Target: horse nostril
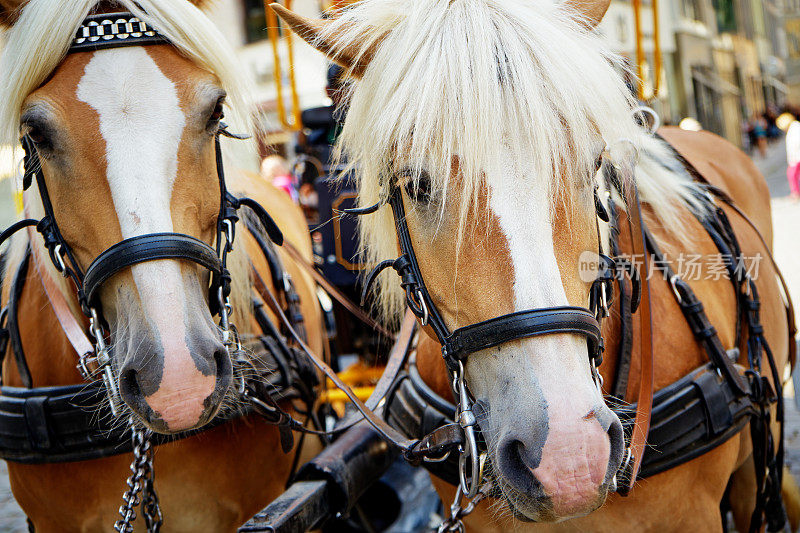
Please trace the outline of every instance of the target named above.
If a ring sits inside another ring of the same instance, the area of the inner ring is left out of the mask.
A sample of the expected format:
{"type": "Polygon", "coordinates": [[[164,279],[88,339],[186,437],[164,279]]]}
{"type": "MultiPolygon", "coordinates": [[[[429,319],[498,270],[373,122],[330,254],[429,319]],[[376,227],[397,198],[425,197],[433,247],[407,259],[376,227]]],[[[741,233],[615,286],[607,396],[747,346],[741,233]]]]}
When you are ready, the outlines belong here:
{"type": "Polygon", "coordinates": [[[618,418],[615,416],[611,422],[607,431],[609,440],[610,448],[609,459],[605,481],[610,485],[622,462],[625,450],[623,428],[618,418]]]}
{"type": "Polygon", "coordinates": [[[522,440],[511,437],[506,437],[499,442],[496,449],[496,458],[498,473],[517,491],[536,497],[543,496],[541,486],[531,472],[538,466],[541,459],[541,450],[537,453],[532,453],[522,440]]]}
{"type": "Polygon", "coordinates": [[[132,369],[124,371],[120,374],[119,383],[120,392],[124,397],[137,398],[141,398],[141,391],[135,370],[132,369]]]}
{"type": "Polygon", "coordinates": [[[213,356],[216,367],[217,382],[219,386],[227,387],[227,386],[232,378],[232,362],[227,350],[223,347],[216,349],[213,356]]]}

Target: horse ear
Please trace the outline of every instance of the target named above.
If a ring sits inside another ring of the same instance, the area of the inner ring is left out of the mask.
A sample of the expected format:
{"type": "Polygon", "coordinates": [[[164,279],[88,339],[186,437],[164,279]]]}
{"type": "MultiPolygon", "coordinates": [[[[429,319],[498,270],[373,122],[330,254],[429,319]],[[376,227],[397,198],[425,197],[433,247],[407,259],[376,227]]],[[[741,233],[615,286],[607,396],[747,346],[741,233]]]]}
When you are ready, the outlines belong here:
{"type": "Polygon", "coordinates": [[[190,2],[198,8],[202,10],[209,7],[210,5],[215,3],[215,0],[189,0],[190,2]]]}
{"type": "Polygon", "coordinates": [[[278,3],[273,3],[269,6],[296,34],[331,60],[348,70],[351,75],[360,78],[366,69],[372,56],[371,49],[365,52],[356,44],[344,46],[336,42],[335,35],[328,35],[326,39],[320,38],[327,26],[333,23],[331,20],[307,18],[287,9],[278,3]]]}
{"type": "Polygon", "coordinates": [[[564,5],[581,15],[581,22],[590,30],[597,26],[601,22],[609,7],[612,0],[565,0],[564,5]]]}
{"type": "Polygon", "coordinates": [[[4,28],[12,26],[17,20],[21,6],[28,0],[0,0],[0,28],[4,28]]]}

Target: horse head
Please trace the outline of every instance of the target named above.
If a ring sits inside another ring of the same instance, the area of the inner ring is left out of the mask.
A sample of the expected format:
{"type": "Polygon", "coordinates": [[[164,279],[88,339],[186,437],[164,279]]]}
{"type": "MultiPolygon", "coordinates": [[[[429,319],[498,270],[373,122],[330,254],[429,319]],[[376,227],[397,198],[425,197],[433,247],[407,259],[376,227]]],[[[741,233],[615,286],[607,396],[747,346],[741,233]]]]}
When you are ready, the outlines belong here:
{"type": "MultiPolygon", "coordinates": [[[[595,164],[605,145],[621,137],[638,138],[627,92],[593,30],[610,5],[607,0],[569,1],[561,5],[534,5],[529,1],[433,0],[411,3],[392,0],[366,0],[327,20],[308,20],[273,3],[273,7],[297,34],[354,75],[340,146],[359,177],[360,203],[369,206],[399,191],[405,224],[430,300],[449,331],[505,315],[528,310],[568,306],[586,308],[592,281],[581,272],[581,254],[598,250],[600,235],[594,201],[598,179],[595,164]]],[[[620,419],[607,406],[593,376],[585,336],[556,332],[528,338],[517,338],[471,354],[464,362],[466,384],[475,401],[480,429],[487,444],[490,475],[518,518],[548,522],[585,514],[599,507],[612,488],[625,451],[620,419]]],[[[398,235],[389,209],[361,218],[362,243],[372,263],[398,256],[398,235]]],[[[381,281],[385,309],[397,311],[405,302],[387,278],[381,281]]]]}
{"type": "MultiPolygon", "coordinates": [[[[2,61],[5,80],[2,116],[35,145],[57,225],[83,271],[102,252],[120,241],[147,234],[182,233],[214,246],[220,205],[215,143],[229,88],[218,75],[234,62],[216,27],[193,5],[185,1],[55,2],[33,0],[25,3],[2,1],[2,21],[11,25],[2,61]],[[89,13],[131,11],[168,39],[171,44],[123,47],[67,53],[80,23],[89,13]]],[[[97,303],[109,330],[113,373],[123,402],[150,428],[167,434],[203,426],[217,413],[232,382],[232,363],[208,307],[209,272],[195,263],[176,259],[160,259],[136,264],[113,275],[99,289],[97,303]]],[[[32,214],[41,209],[35,187],[26,195],[26,207],[32,214]]]]}

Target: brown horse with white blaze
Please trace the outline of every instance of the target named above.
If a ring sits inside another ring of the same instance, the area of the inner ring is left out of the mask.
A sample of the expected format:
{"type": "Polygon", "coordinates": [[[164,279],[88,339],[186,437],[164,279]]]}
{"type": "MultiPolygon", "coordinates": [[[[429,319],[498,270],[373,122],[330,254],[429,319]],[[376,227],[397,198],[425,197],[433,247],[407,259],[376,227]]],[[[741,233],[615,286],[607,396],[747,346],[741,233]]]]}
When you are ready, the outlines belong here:
{"type": "MultiPolygon", "coordinates": [[[[608,0],[568,0],[562,4],[524,0],[363,0],[325,20],[311,20],[272,4],[296,33],[354,75],[340,144],[359,179],[360,204],[371,207],[391,197],[392,207],[361,218],[360,230],[365,254],[375,264],[398,256],[398,211],[394,194],[400,194],[404,222],[430,299],[450,331],[513,313],[568,306],[586,309],[592,281],[581,275],[581,254],[609,249],[609,227],[599,219],[594,192],[607,205],[605,191],[624,210],[625,202],[607,187],[596,161],[623,167],[631,160],[647,225],[669,259],[685,254],[712,257],[719,252],[699,221],[710,214],[705,192],[667,145],[636,125],[630,94],[614,67],[618,60],[593,30],[608,9],[608,0]]],[[[472,353],[464,363],[464,379],[478,408],[496,504],[484,502],[465,521],[469,530],[488,531],[722,531],[720,504],[731,481],[730,498],[739,531],[747,530],[756,495],[749,431],[745,430],[700,457],[638,483],[626,499],[612,493],[625,448],[619,419],[606,403],[593,376],[584,336],[559,332],[509,341],[472,353]],[[499,518],[502,512],[515,521],[511,527],[499,518]]],[[[664,130],[664,137],[699,168],[716,169],[705,178],[728,193],[750,217],[770,245],[769,195],[763,179],[743,153],[711,135],[664,130]],[[712,159],[725,160],[724,170],[712,159]]],[[[669,282],[655,275],[650,283],[656,390],[665,387],[709,361],[675,301],[669,282]]],[[[790,342],[785,309],[773,264],[763,260],[756,280],[764,329],[780,372],[786,367],[790,342]]],[[[736,296],[731,283],[702,273],[688,280],[727,349],[736,345],[736,296]]],[[[417,364],[424,381],[440,395],[450,399],[453,376],[445,367],[433,329],[426,327],[429,336],[420,342],[417,364]]],[[[603,325],[607,356],[600,370],[608,387],[615,375],[621,323],[619,301],[603,325]]],[[[726,207],[745,257],[769,255],[753,228],[726,207]]],[[[382,308],[393,318],[407,299],[387,275],[381,282],[382,308]]],[[[642,372],[634,349],[627,401],[635,401],[642,372]]],[[[434,479],[444,501],[452,501],[456,488],[434,479]]],[[[632,242],[622,236],[620,248],[631,251],[632,242]]],[[[739,363],[747,367],[744,345],[739,363]]],[[[419,309],[426,320],[431,309],[419,309]]]]}
{"type": "MultiPolygon", "coordinates": [[[[119,242],[144,235],[182,233],[214,246],[221,203],[215,143],[225,107],[236,113],[246,104],[233,53],[222,35],[195,4],[184,0],[103,1],[0,0],[0,21],[8,30],[1,63],[4,74],[0,112],[3,142],[14,143],[22,134],[34,143],[58,228],[83,271],[100,253],[119,242]],[[83,20],[90,14],[132,12],[169,42],[67,53],[83,20]]],[[[177,259],[144,261],[119,271],[102,284],[97,299],[108,328],[113,373],[126,413],[139,425],[167,435],[203,427],[221,413],[236,413],[235,382],[243,377],[225,346],[209,307],[209,271],[193,262],[177,259]]],[[[298,446],[283,454],[277,428],[250,414],[193,436],[159,446],[155,451],[156,482],[167,531],[232,531],[283,490],[298,446]]],[[[8,463],[14,495],[38,531],[105,531],[116,521],[131,457],[130,453],[91,461],[29,465],[8,463]]],[[[13,244],[3,281],[3,301],[8,302],[10,281],[29,252],[31,264],[18,305],[20,337],[34,386],[43,387],[81,383],[76,354],[50,304],[61,298],[83,329],[87,328],[72,284],[57,273],[39,236],[32,232],[13,244]]],[[[253,312],[251,278],[255,270],[271,286],[270,266],[255,239],[243,229],[227,262],[232,278],[232,320],[245,340],[260,334],[253,312]]],[[[288,196],[248,174],[229,171],[229,190],[244,193],[264,205],[290,242],[310,261],[311,245],[302,214],[288,196]]],[[[280,249],[278,255],[297,292],[310,347],[320,354],[324,336],[314,280],[280,249]]],[[[3,366],[4,386],[24,386],[14,357],[6,356],[3,366]]],[[[44,214],[36,184],[24,195],[27,216],[44,214]]]]}

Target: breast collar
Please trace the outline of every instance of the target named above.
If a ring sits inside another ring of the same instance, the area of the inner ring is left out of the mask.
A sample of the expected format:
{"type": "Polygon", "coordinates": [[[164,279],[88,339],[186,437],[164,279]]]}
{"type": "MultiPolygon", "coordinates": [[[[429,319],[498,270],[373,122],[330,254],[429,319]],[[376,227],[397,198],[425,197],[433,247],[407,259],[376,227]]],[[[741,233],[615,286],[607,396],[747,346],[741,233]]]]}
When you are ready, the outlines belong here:
{"type": "MultiPolygon", "coordinates": [[[[393,181],[386,199],[368,208],[348,210],[349,215],[363,215],[374,213],[387,203],[391,206],[402,255],[397,259],[381,262],[367,277],[364,288],[364,296],[380,272],[391,267],[400,275],[408,306],[424,326],[430,326],[442,347],[442,356],[452,378],[451,384],[457,405],[456,420],[463,430],[465,442],[459,458],[460,489],[465,497],[474,498],[481,483],[485,451],[479,450],[477,435],[477,419],[472,410],[474,400],[465,382],[464,363],[471,354],[518,339],[553,334],[577,334],[586,338],[593,379],[600,389],[603,383],[597,368],[602,363],[603,344],[600,321],[607,317],[613,289],[613,281],[621,265],[604,254],[599,234],[599,220],[609,221],[609,215],[599,198],[597,187],[594,192],[598,232],[600,266],[597,278],[590,288],[590,308],[567,306],[532,309],[508,314],[451,331],[434,302],[425,284],[413,246],[407,222],[401,187],[393,181]]],[[[648,432],[653,390],[652,340],[648,281],[642,282],[634,265],[626,265],[622,268],[631,278],[635,288],[630,311],[638,316],[641,333],[642,376],[637,405],[636,427],[619,473],[630,485],[621,489],[622,494],[629,491],[638,473],[648,432]]],[[[629,227],[636,257],[643,257],[645,272],[647,267],[640,202],[632,173],[610,172],[618,181],[612,184],[620,193],[627,203],[629,227]]],[[[594,171],[600,171],[604,163],[604,155],[600,155],[594,171]]]]}

